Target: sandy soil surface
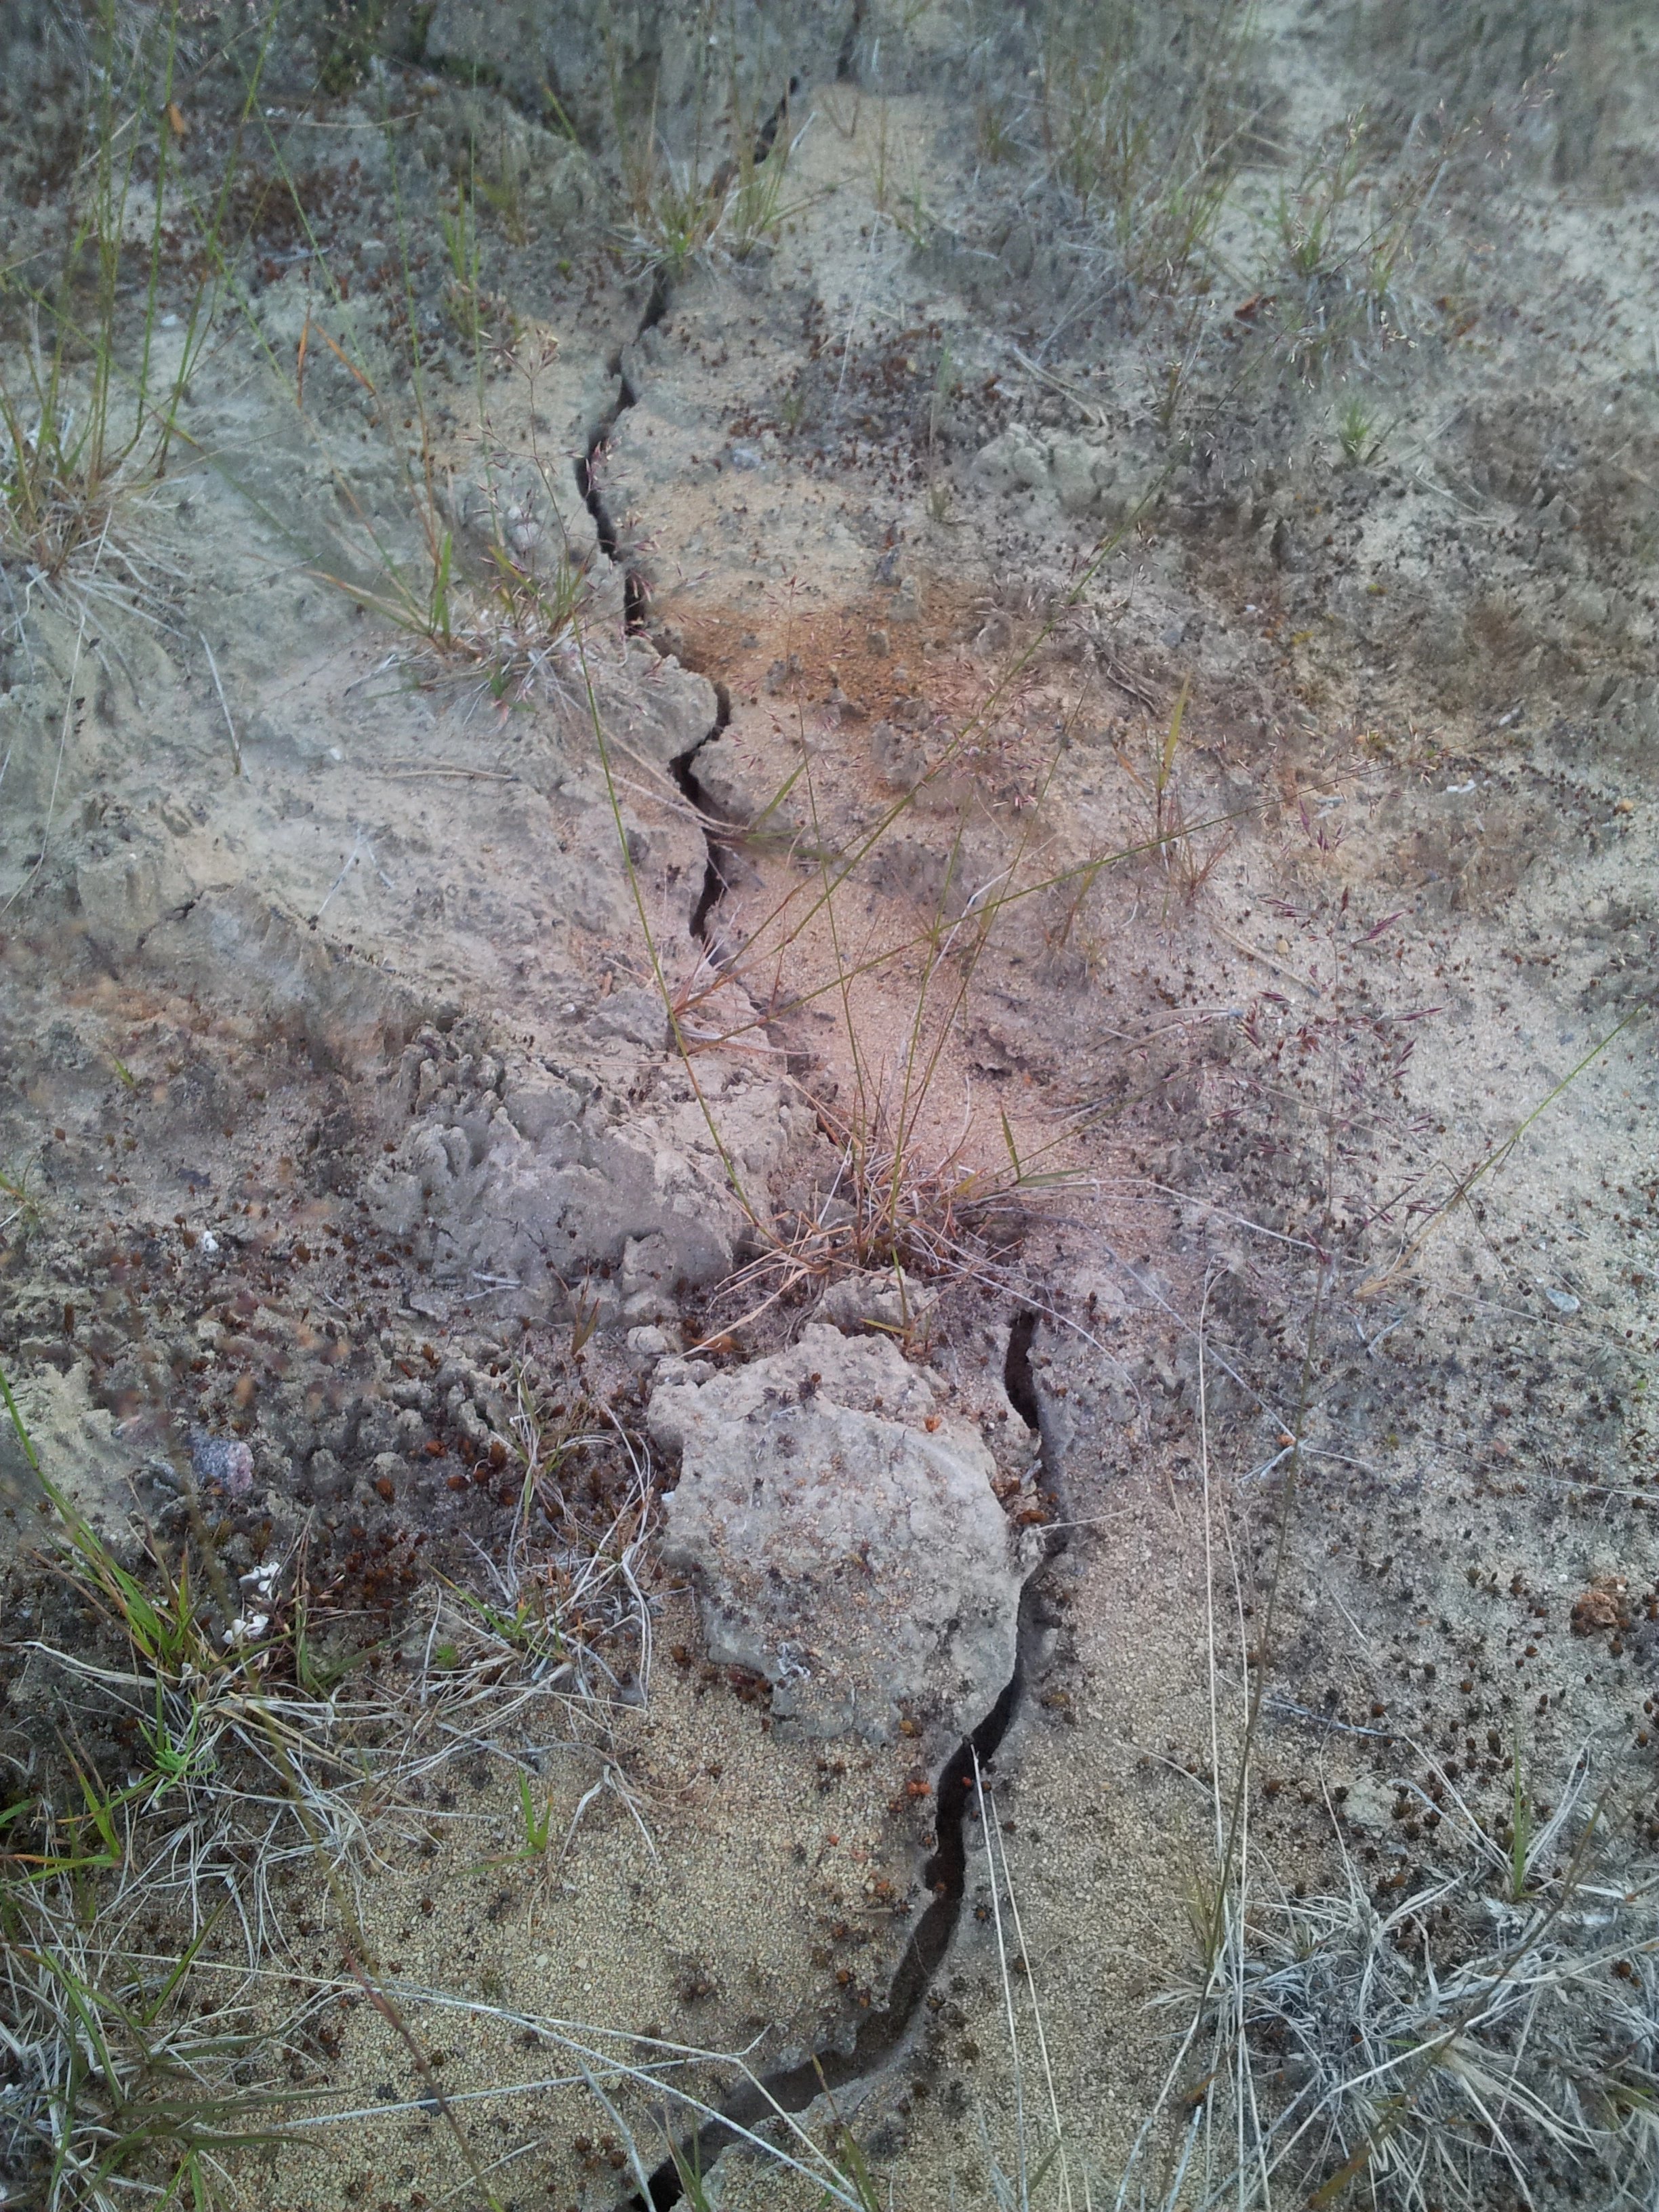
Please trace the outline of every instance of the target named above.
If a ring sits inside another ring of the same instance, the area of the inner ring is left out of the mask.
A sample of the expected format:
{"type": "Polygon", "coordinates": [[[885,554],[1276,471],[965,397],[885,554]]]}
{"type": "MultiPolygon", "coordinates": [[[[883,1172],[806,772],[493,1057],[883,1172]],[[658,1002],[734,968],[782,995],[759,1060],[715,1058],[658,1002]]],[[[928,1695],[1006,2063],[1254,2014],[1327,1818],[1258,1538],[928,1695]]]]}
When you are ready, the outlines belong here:
{"type": "MultiPolygon", "coordinates": [[[[820,2142],[848,2122],[885,2201],[927,2205],[1064,2195],[1198,2205],[1237,2184],[1209,2034],[1185,2046],[1215,1897],[1242,1963],[1306,1901],[1354,1893],[1449,1978],[1534,1897],[1555,1942],[1609,1899],[1577,1974],[1639,1996],[1601,2087],[1659,2067],[1654,1356],[1659,1350],[1659,1093],[1653,1073],[1659,523],[1658,62],[1641,10],[1536,10],[1453,38],[1464,11],[1265,8],[1238,35],[1208,13],[951,7],[603,10],[440,7],[185,11],[168,107],[149,78],[167,10],[129,9],[137,155],[111,331],[126,422],[143,357],[144,433],[66,537],[20,502],[55,331],[99,327],[94,273],[59,278],[64,223],[97,177],[93,33],[68,9],[20,13],[8,76],[0,343],[10,451],[0,653],[0,1360],[44,1474],[131,1572],[194,1573],[212,1643],[240,1650],[216,1589],[352,1671],[349,1804],[320,1839],[283,1795],[146,1782],[144,1711],[84,1671],[130,1664],[118,1621],[45,1562],[62,1534],[20,1442],[1,1445],[0,1751],[19,1850],[86,1836],[82,1775],[125,1796],[119,1863],[79,1879],[133,1959],[175,1958],[222,1899],[192,1967],[281,2050],[283,2139],[213,2153],[210,2186],[240,2205],[619,2205],[667,2150],[637,2082],[609,2110],[556,2035],[582,2021],[592,2066],[690,2049],[681,2086],[720,2106],[737,2052],[772,2081],[820,2142]],[[688,1392],[765,1473],[718,1543],[675,1501],[688,1392]],[[869,1468],[891,1455],[958,1502],[880,1550],[869,1468]],[[787,1361],[814,1325],[907,1366],[896,1387],[787,1361]],[[955,1616],[883,1674],[935,1551],[955,1616]],[[787,1487],[830,1429],[842,1446],[828,1507],[787,1487]],[[949,1516],[990,1498],[1002,1554],[992,1573],[949,1516]],[[864,1637],[851,1720],[812,1697],[864,1637]],[[994,1780],[994,1866],[963,1759],[975,1742],[994,1780]],[[1516,1825],[1550,1841],[1501,1903],[1516,1825]]],[[[1471,2203],[1650,2203],[1653,2152],[1602,2118],[1570,2143],[1531,2116],[1469,2142],[1471,2203]]],[[[1454,2202],[1389,2164],[1395,2136],[1319,2137],[1237,2202],[1454,2202]]],[[[1297,2096],[1288,2004],[1237,2043],[1261,2128],[1297,2096]]],[[[736,2205],[807,2185],[728,2149],[709,2191],[736,2205]]],[[[40,2203],[40,2154],[18,2134],[4,2202],[40,2203]]],[[[77,338],[64,368],[86,420],[100,356],[77,338]]]]}

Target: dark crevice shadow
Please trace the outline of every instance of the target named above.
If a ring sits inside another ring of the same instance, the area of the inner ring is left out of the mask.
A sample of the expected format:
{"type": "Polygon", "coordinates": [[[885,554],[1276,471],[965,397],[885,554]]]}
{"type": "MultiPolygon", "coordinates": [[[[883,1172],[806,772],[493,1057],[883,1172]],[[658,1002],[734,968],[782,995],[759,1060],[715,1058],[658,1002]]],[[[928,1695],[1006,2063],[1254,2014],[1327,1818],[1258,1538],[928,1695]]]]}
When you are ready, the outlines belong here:
{"type": "MultiPolygon", "coordinates": [[[[1040,1595],[1045,1565],[1066,1548],[1066,1538],[1058,1528],[1047,1535],[1046,1553],[1023,1585],[1018,1609],[1014,1670],[988,1712],[945,1759],[936,1779],[934,1846],[922,1869],[922,1881],[933,1895],[914,1929],[893,1976],[884,2006],[865,2015],[849,2049],[830,2045],[807,2060],[745,2084],[721,2106],[720,2117],[679,2143],[679,2161],[667,2157],[649,2177],[648,2200],[636,2193],[626,2201],[621,2212],[667,2212],[684,2199],[681,2170],[704,2173],[741,2129],[753,2130],[776,2109],[798,2115],[825,2088],[833,2091],[878,2071],[897,2054],[951,1950],[966,1891],[968,1857],[967,1824],[973,1813],[978,1773],[989,1776],[996,1754],[1021,1708],[1027,1687],[1042,1665],[1051,1620],[1040,1595]]],[[[1030,1358],[1040,1316],[1024,1309],[1012,1324],[1004,1381],[1011,1401],[1035,1435],[1041,1433],[1030,1358]]],[[[1059,1477],[1044,1444],[1045,1486],[1057,1498],[1059,1477]]]]}
{"type": "Polygon", "coordinates": [[[1031,1365],[1031,1352],[1039,1318],[1035,1311],[1026,1308],[1018,1314],[1011,1328],[1004,1367],[1004,1386],[1007,1398],[1028,1428],[1036,1434],[1041,1433],[1040,1415],[1031,1365]]]}
{"type": "Polygon", "coordinates": [[[709,916],[724,896],[728,886],[716,856],[717,848],[711,842],[702,884],[696,904],[688,923],[689,933],[695,940],[706,945],[708,939],[709,916]]]}
{"type": "Polygon", "coordinates": [[[700,744],[676,757],[670,763],[670,771],[684,796],[702,818],[708,854],[703,884],[688,926],[692,938],[707,945],[710,915],[728,886],[721,862],[721,845],[714,832],[714,817],[707,796],[695,773],[695,760],[701,745],[718,732],[723,723],[720,719],[700,744]]]}
{"type": "MultiPolygon", "coordinates": [[[[620,532],[600,488],[597,459],[622,415],[638,403],[639,395],[623,367],[624,349],[619,347],[608,366],[618,380],[617,399],[599,422],[574,471],[579,491],[594,521],[599,550],[623,571],[623,629],[629,635],[649,635],[652,594],[644,574],[623,550],[620,532]]],[[[728,687],[715,682],[716,719],[702,740],[670,763],[671,772],[684,796],[709,824],[719,817],[696,780],[692,765],[700,746],[728,726],[732,708],[728,687]]],[[[702,885],[688,925],[690,935],[700,943],[708,943],[709,917],[729,886],[713,830],[705,831],[708,854],[702,885]]],[[[757,166],[769,156],[800,80],[794,76],[760,128],[752,158],[757,166]]],[[[635,335],[635,342],[663,321],[671,303],[671,285],[665,271],[657,272],[635,335]]]]}
{"type": "MultiPolygon", "coordinates": [[[[898,2052],[951,1948],[967,1885],[967,1828],[978,1774],[987,1772],[1017,1715],[1048,1626],[1037,1595],[1041,1564],[1025,1579],[1018,1607],[1014,1669],[988,1711],[944,1762],[935,1784],[934,1843],[921,1873],[931,1898],[914,1928],[893,1976],[884,2004],[864,2015],[848,2047],[834,2045],[734,2091],[715,2118],[687,2139],[649,2175],[647,2193],[623,2200],[627,2212],[667,2212],[684,2197],[681,2172],[705,2172],[740,2129],[752,2130],[775,2112],[803,2112],[824,2087],[832,2091],[876,2072],[898,2052]]],[[[689,926],[694,939],[708,944],[712,915],[729,885],[721,865],[720,817],[695,773],[696,753],[731,720],[730,690],[716,682],[717,719],[706,737],[669,763],[676,784],[704,823],[708,856],[704,881],[689,926]]],[[[1039,1317],[1028,1309],[1017,1315],[1010,1333],[1004,1379],[1009,1399],[1034,1434],[1041,1433],[1030,1356],[1039,1317]]],[[[618,534],[594,480],[593,459],[636,395],[622,375],[617,404],[601,424],[579,470],[579,482],[608,558],[621,560],[618,534]]],[[[629,629],[644,631],[648,620],[648,591],[624,559],[624,612],[629,629]]],[[[757,138],[756,162],[769,154],[797,84],[793,79],[757,138]]],[[[855,0],[836,73],[849,79],[863,17],[862,0],[855,0]]],[[[669,305],[668,286],[659,273],[639,326],[641,333],[661,322],[669,305]]],[[[1050,1558],[1064,1545],[1057,1533],[1048,1539],[1050,1558]]]]}
{"type": "Polygon", "coordinates": [[[647,629],[649,605],[648,591],[642,578],[632,568],[625,568],[623,579],[623,608],[625,629],[630,634],[641,634],[647,629]]]}
{"type": "Polygon", "coordinates": [[[690,934],[701,943],[708,944],[710,914],[730,886],[722,860],[723,845],[716,827],[723,818],[696,774],[696,759],[702,746],[729,726],[732,700],[728,687],[717,680],[714,684],[716,703],[715,722],[702,741],[670,762],[670,771],[684,796],[702,818],[708,855],[704,882],[689,925],[690,934]]]}
{"type": "Polygon", "coordinates": [[[800,88],[801,80],[798,74],[789,79],[786,90],[757,131],[753,153],[753,160],[757,167],[768,158],[775,143],[778,132],[787,118],[792,100],[800,88]]]}
{"type": "MultiPolygon", "coordinates": [[[[877,2071],[897,2052],[951,1946],[965,1891],[967,1863],[966,1826],[978,1771],[987,1773],[1018,1710],[1024,1685],[1026,1650],[1040,1630],[1031,1580],[1027,1582],[1020,1605],[1015,1670],[990,1711],[945,1760],[936,1785],[935,1845],[923,1869],[923,1881],[934,1894],[913,1930],[892,1978],[885,2004],[864,2016],[849,2049],[829,2047],[805,2061],[763,2077],[759,2086],[747,2082],[722,2105],[720,2119],[708,2123],[679,2148],[685,2169],[703,2173],[742,2128],[751,2130],[776,2110],[799,2114],[824,2087],[832,2091],[877,2071]]],[[[649,2177],[649,2212],[666,2212],[684,2197],[679,2166],[671,2155],[649,2177]]],[[[627,2212],[647,2212],[647,2201],[637,2193],[627,2201],[627,2212]]]]}
{"type": "MultiPolygon", "coordinates": [[[[599,423],[576,469],[578,489],[594,520],[600,549],[611,560],[623,566],[624,624],[630,632],[643,632],[648,619],[649,591],[643,576],[620,555],[620,538],[615,519],[609,514],[598,484],[595,458],[612,434],[619,416],[637,404],[639,397],[623,368],[623,348],[619,348],[610,363],[611,373],[619,379],[617,401],[599,423]]],[[[751,152],[756,167],[768,160],[788,113],[791,99],[799,88],[799,77],[792,76],[785,91],[758,130],[751,152]]],[[[665,320],[672,301],[672,283],[665,270],[656,271],[634,337],[634,343],[665,320]]],[[[729,162],[720,173],[728,179],[738,173],[735,162],[729,162]]],[[[852,37],[856,32],[861,7],[855,6],[852,37]]],[[[729,716],[729,699],[724,702],[721,726],[729,716]]]]}
{"type": "Polygon", "coordinates": [[[837,82],[854,81],[857,43],[863,27],[864,0],[854,0],[848,23],[837,55],[836,74],[837,82]]]}
{"type": "Polygon", "coordinates": [[[597,454],[610,435],[621,409],[620,405],[607,413],[590,441],[586,454],[574,465],[578,489],[594,521],[599,550],[613,562],[618,556],[618,534],[599,489],[594,464],[597,454]]]}

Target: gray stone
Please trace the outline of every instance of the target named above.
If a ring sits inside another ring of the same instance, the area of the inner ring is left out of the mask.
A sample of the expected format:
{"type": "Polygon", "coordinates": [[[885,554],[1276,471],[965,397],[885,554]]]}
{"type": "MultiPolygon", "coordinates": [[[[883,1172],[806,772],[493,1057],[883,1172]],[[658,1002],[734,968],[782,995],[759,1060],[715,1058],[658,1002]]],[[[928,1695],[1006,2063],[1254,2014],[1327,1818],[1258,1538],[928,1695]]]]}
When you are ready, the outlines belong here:
{"type": "Polygon", "coordinates": [[[661,1051],[671,1042],[668,1014],[661,992],[650,985],[622,989],[602,1000],[589,1018],[588,1026],[596,1035],[620,1037],[661,1051]]]}
{"type": "Polygon", "coordinates": [[[1009,490],[1020,487],[1033,489],[1046,489],[1048,486],[1048,450],[1045,444],[1023,424],[1014,423],[981,451],[974,462],[974,473],[994,490],[1009,490]]]}
{"type": "Polygon", "coordinates": [[[1049,455],[1050,486],[1064,514],[1083,515],[1109,508],[1118,474],[1115,462],[1103,446],[1093,439],[1079,435],[1063,435],[1054,439],[1049,455]]]}
{"type": "Polygon", "coordinates": [[[500,467],[456,478],[449,493],[453,523],[484,551],[496,546],[518,566],[550,579],[562,559],[576,568],[586,568],[598,547],[597,525],[581,497],[570,458],[562,454],[542,465],[523,456],[505,460],[500,467]]]}
{"type": "Polygon", "coordinates": [[[344,1485],[343,1473],[339,1461],[332,1451],[323,1446],[313,1452],[307,1465],[307,1472],[315,1495],[320,1502],[328,1502],[339,1495],[344,1485]]]}
{"type": "Polygon", "coordinates": [[[1373,1833],[1385,1832],[1391,1824],[1394,1792],[1370,1776],[1362,1775],[1349,1785],[1340,1808],[1343,1820],[1351,1827],[1373,1833]]]}
{"type": "Polygon", "coordinates": [[[634,750],[663,768],[701,746],[715,726],[719,703],[712,684],[702,676],[682,669],[673,658],[661,658],[641,639],[629,639],[625,665],[608,701],[608,726],[634,750]]]}
{"type": "Polygon", "coordinates": [[[883,1338],[852,1339],[814,1323],[793,1347],[724,1375],[697,1361],[668,1360],[659,1367],[647,1421],[658,1447],[681,1454],[680,1481],[665,1501],[666,1562],[695,1575],[710,1658],[757,1672],[773,1686],[773,1712],[790,1731],[817,1738],[856,1732],[872,1741],[889,1741],[905,1715],[921,1724],[930,1755],[957,1739],[988,1711],[1013,1672],[1019,1590],[1038,1553],[1034,1540],[1023,1553],[990,1487],[996,1467],[975,1429],[936,1411],[943,1387],[883,1338]]]}
{"type": "Polygon", "coordinates": [[[190,1438],[192,1468],[198,1483],[219,1483],[230,1496],[244,1496],[251,1488],[253,1477],[253,1456],[248,1445],[239,1439],[212,1436],[199,1429],[191,1429],[190,1438]]]}
{"type": "Polygon", "coordinates": [[[820,1299],[815,1317],[847,1331],[869,1326],[906,1334],[916,1328],[937,1301],[937,1294],[894,1270],[860,1273],[842,1278],[826,1288],[820,1299]]]}
{"type": "Polygon", "coordinates": [[[805,826],[799,799],[800,786],[784,793],[765,763],[756,757],[755,747],[742,738],[727,734],[711,739],[698,749],[692,761],[693,774],[710,810],[723,820],[793,833],[805,826]]]}
{"type": "Polygon", "coordinates": [[[1126,477],[1120,456],[1113,453],[1103,431],[1057,434],[1045,442],[1024,425],[1015,423],[981,451],[973,464],[975,475],[992,489],[1010,490],[1022,487],[1052,495],[1066,515],[1118,519],[1130,512],[1142,495],[1143,485],[1133,475],[1126,477]]]}

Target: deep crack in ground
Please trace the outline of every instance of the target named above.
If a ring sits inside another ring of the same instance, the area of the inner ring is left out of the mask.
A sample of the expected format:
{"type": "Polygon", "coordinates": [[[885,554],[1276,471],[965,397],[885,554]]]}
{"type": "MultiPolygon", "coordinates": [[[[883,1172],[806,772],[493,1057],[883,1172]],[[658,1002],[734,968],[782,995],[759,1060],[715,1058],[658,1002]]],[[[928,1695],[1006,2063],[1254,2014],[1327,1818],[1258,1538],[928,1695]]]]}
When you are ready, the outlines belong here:
{"type": "MultiPolygon", "coordinates": [[[[706,2173],[721,2151],[778,2111],[798,2115],[823,2090],[833,2092],[872,2076],[902,2051],[928,1992],[949,1958],[966,1893],[969,1822],[980,1778],[991,1766],[1042,1664],[1048,1620],[1039,1597],[1045,1568],[1066,1546],[1063,1515],[1022,1587],[1018,1612],[1014,1669],[987,1714],[943,1762],[935,1787],[934,1844],[921,1875],[933,1897],[916,1923],[890,1981],[885,2003],[866,2014],[849,2048],[828,2045],[739,2089],[721,2106],[721,2117],[679,2145],[649,2176],[650,2212],[666,2212],[684,2196],[684,2172],[706,2173]]],[[[1005,1387],[1011,1403],[1041,1443],[1042,1434],[1031,1359],[1040,1316],[1025,1308],[1012,1321],[1004,1365],[1005,1387]]],[[[1058,1477],[1045,1443],[1042,1449],[1045,1488],[1055,1492],[1058,1477]]],[[[647,2212],[645,2201],[637,2192],[625,2201],[628,2212],[647,2212]]]]}
{"type": "MultiPolygon", "coordinates": [[[[890,1984],[886,2002],[866,2014],[848,2049],[830,2045],[741,2088],[722,2106],[722,2114],[660,2163],[648,2180],[652,2212],[664,2212],[682,2199],[684,2171],[704,2172],[742,2130],[751,2130],[772,2112],[802,2112],[823,2089],[836,2090],[872,2075],[888,2063],[903,2045],[930,1987],[949,1955],[965,1893],[967,1862],[966,1824],[978,1777],[992,1762],[1015,1717],[1035,1663],[1044,1627],[1036,1595],[1043,1565],[1064,1547],[1064,1537],[1050,1537],[1044,1556],[1024,1581],[1018,1610],[1015,1668],[988,1711],[944,1762],[935,1788],[934,1846],[922,1872],[933,1897],[915,1927],[890,1984]]],[[[642,575],[626,558],[616,519],[609,513],[598,482],[594,462],[623,413],[637,402],[617,353],[618,398],[597,429],[579,472],[579,484],[596,524],[600,548],[623,568],[625,626],[641,635],[648,630],[648,594],[642,575]]],[[[729,693],[717,684],[718,715],[703,739],[672,761],[670,772],[705,826],[708,859],[704,882],[688,927],[694,939],[707,945],[714,915],[728,886],[713,810],[696,774],[696,755],[730,720],[729,693]]],[[[1023,1310],[1011,1326],[1004,1378],[1010,1401],[1033,1434],[1042,1437],[1030,1358],[1039,1317],[1023,1310]]],[[[663,321],[670,305],[670,289],[659,274],[653,285],[635,338],[663,321]]],[[[787,107],[787,94],[769,117],[757,142],[756,161],[767,158],[787,107]]],[[[1046,1486],[1052,1492],[1058,1478],[1044,1449],[1046,1486]]],[[[637,2193],[627,2200],[632,2212],[646,2212],[637,2193]]]]}

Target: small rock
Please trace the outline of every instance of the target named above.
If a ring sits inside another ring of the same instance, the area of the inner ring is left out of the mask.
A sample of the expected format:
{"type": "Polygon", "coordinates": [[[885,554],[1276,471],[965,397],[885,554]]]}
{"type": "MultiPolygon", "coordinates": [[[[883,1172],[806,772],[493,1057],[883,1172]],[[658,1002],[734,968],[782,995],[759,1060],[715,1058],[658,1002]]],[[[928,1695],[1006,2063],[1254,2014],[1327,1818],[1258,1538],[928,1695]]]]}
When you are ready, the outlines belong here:
{"type": "Polygon", "coordinates": [[[1341,1807],[1343,1820],[1352,1827],[1374,1833],[1389,1828],[1392,1816],[1393,1794],[1368,1776],[1362,1776],[1349,1786],[1341,1807]]]}
{"type": "Polygon", "coordinates": [[[817,1311],[817,1317],[848,1331],[867,1326],[907,1334],[915,1329],[936,1302],[937,1294],[893,1270],[855,1273],[830,1285],[823,1293],[817,1311]]]}
{"type": "Polygon", "coordinates": [[[1064,514],[1079,515],[1106,507],[1118,473],[1115,463],[1102,446],[1091,438],[1081,435],[1058,436],[1051,446],[1049,465],[1052,488],[1064,514]]]}
{"type": "Polygon", "coordinates": [[[343,1485],[343,1471],[337,1456],[331,1449],[320,1447],[313,1452],[307,1463],[307,1472],[314,1493],[320,1501],[325,1501],[337,1495],[343,1485]]]}
{"type": "MultiPolygon", "coordinates": [[[[729,733],[708,739],[694,755],[693,771],[708,809],[726,822],[748,823],[764,813],[778,792],[748,744],[729,733]]],[[[783,827],[783,821],[773,816],[768,826],[783,827]]],[[[793,819],[793,810],[783,808],[785,818],[793,819]]]]}
{"type": "Polygon", "coordinates": [[[926,759],[920,742],[897,729],[892,722],[884,720],[874,724],[871,732],[871,756],[878,773],[890,787],[906,791],[915,789],[926,772],[926,759]]]}
{"type": "Polygon", "coordinates": [[[660,992],[646,985],[618,991],[600,1001],[589,1017],[589,1027],[599,1034],[616,1036],[660,1050],[665,1048],[669,1038],[667,1012],[660,992]]]}
{"type": "Polygon", "coordinates": [[[1048,489],[1049,478],[1048,448],[1025,425],[1015,423],[979,452],[973,465],[975,473],[994,490],[1010,490],[1021,487],[1032,489],[1048,489]]]}
{"type": "Polygon", "coordinates": [[[924,1717],[932,1753],[958,1739],[986,1714],[1012,1674],[1019,1589],[1040,1553],[1035,1538],[1021,1551],[992,1489],[997,1468],[976,1430],[936,1413],[936,1386],[882,1338],[850,1339],[814,1322],[793,1346],[731,1373],[699,1376],[692,1363],[670,1360],[659,1367],[647,1419],[653,1443],[682,1456],[680,1481],[665,1500],[665,1564],[695,1572],[708,1655],[716,1664],[741,1667],[771,1683],[773,1714],[793,1732],[817,1738],[854,1732],[874,1742],[890,1741],[907,1712],[924,1717]]]}
{"type": "Polygon", "coordinates": [[[1307,565],[1305,550],[1292,531],[1287,520],[1281,517],[1273,526],[1270,542],[1271,556],[1275,566],[1285,571],[1299,571],[1307,565]]]}
{"type": "Polygon", "coordinates": [[[244,1496],[251,1489],[253,1477],[253,1459],[249,1445],[237,1439],[212,1437],[200,1429],[191,1430],[190,1440],[193,1471],[198,1482],[217,1482],[230,1497],[244,1496]]]}

